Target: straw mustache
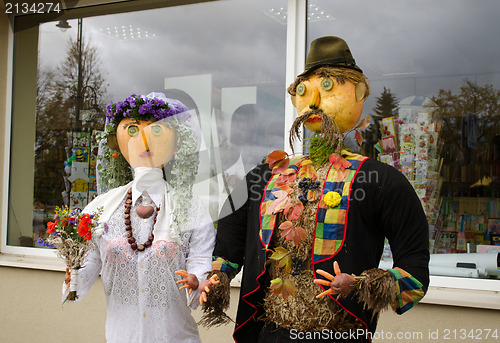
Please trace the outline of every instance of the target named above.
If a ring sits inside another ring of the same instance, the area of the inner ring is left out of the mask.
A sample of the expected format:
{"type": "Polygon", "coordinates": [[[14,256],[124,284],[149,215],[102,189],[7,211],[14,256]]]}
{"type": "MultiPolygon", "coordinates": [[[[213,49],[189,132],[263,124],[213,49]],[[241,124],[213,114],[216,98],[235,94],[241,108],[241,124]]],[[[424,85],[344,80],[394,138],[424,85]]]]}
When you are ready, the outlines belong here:
{"type": "Polygon", "coordinates": [[[302,125],[315,114],[321,119],[321,134],[327,143],[332,147],[336,148],[337,153],[339,153],[341,148],[343,145],[343,136],[340,131],[339,127],[333,118],[328,115],[321,110],[310,110],[295,119],[290,130],[289,137],[289,143],[293,150],[293,144],[295,140],[302,140],[300,133],[302,125]]]}

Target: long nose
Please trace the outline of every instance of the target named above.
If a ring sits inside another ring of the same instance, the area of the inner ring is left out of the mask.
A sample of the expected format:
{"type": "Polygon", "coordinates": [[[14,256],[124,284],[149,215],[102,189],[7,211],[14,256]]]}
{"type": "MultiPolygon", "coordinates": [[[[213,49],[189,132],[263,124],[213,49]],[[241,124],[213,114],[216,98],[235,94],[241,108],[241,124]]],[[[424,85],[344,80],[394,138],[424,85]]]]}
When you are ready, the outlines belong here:
{"type": "Polygon", "coordinates": [[[144,129],[141,129],[140,131],[142,136],[143,142],[145,146],[147,152],[150,152],[150,150],[146,136],[144,129]]]}
{"type": "Polygon", "coordinates": [[[318,109],[320,102],[321,98],[320,93],[317,87],[314,87],[311,91],[311,95],[309,107],[314,110],[314,109],[318,109]]]}

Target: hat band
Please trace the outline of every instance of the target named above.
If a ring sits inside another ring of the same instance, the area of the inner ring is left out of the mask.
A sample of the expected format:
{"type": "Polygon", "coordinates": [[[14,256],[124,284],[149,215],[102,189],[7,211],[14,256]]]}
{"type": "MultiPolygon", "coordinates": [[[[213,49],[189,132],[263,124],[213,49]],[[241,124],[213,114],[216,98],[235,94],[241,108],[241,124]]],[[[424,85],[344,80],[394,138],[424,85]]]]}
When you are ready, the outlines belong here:
{"type": "Polygon", "coordinates": [[[361,71],[361,69],[360,68],[356,66],[355,60],[352,58],[344,57],[340,57],[342,58],[337,58],[327,59],[319,61],[316,61],[312,63],[308,63],[305,65],[305,69],[307,70],[313,67],[321,65],[332,65],[336,66],[337,65],[341,67],[347,67],[355,69],[361,71]]]}

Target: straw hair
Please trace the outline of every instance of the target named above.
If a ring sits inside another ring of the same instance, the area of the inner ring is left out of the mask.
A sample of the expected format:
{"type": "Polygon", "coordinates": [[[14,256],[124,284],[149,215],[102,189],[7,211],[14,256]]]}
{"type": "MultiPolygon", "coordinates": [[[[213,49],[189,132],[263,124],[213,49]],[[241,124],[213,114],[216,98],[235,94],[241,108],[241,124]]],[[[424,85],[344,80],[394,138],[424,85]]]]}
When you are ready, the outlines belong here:
{"type": "Polygon", "coordinates": [[[300,75],[287,89],[288,93],[292,96],[296,96],[296,89],[299,84],[304,81],[309,79],[311,75],[318,75],[322,77],[329,77],[335,80],[338,84],[343,84],[346,82],[350,82],[355,85],[361,82],[366,85],[366,90],[364,98],[367,98],[369,94],[369,86],[368,81],[364,74],[358,71],[349,68],[329,67],[319,67],[321,68],[316,69],[310,73],[304,75],[300,75]]]}

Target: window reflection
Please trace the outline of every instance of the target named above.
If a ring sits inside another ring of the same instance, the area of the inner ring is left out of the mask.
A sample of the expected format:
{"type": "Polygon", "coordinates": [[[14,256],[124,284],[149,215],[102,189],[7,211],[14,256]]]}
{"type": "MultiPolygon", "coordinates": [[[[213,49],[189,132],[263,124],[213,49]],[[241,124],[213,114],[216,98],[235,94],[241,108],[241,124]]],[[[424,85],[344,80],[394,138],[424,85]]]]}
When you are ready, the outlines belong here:
{"type": "MultiPolygon", "coordinates": [[[[55,206],[67,205],[82,207],[97,194],[93,155],[96,131],[103,129],[105,104],[125,98],[131,94],[147,94],[152,91],[164,92],[169,97],[178,99],[196,112],[202,129],[203,141],[202,161],[195,191],[209,204],[212,216],[216,218],[221,203],[239,179],[265,157],[271,149],[283,149],[284,126],[286,23],[274,19],[265,12],[271,8],[286,7],[286,0],[212,2],[67,20],[70,27],[61,32],[57,21],[44,23],[39,26],[38,87],[35,157],[35,179],[33,202],[27,198],[13,203],[11,213],[16,213],[18,217],[33,218],[33,225],[9,223],[9,245],[19,245],[18,236],[27,237],[21,244],[30,247],[43,234],[46,222],[50,220],[55,206]],[[17,227],[22,228],[19,235],[17,227]]],[[[12,195],[23,181],[11,172],[12,195]]]]}
{"type": "MultiPolygon", "coordinates": [[[[317,37],[330,35],[342,37],[348,42],[357,62],[370,81],[371,95],[364,103],[364,116],[371,115],[372,126],[364,133],[364,144],[360,147],[356,142],[350,141],[352,149],[392,165],[402,171],[411,182],[421,200],[429,222],[430,248],[432,253],[449,255],[444,257],[435,254],[431,260],[431,273],[436,275],[498,278],[497,255],[499,251],[499,231],[498,224],[500,199],[499,178],[499,147],[500,117],[498,106],[500,98],[500,75],[497,63],[500,53],[499,37],[489,38],[491,32],[499,32],[500,25],[495,17],[500,9],[500,3],[487,0],[480,5],[470,0],[445,0],[438,3],[426,0],[393,2],[388,0],[364,1],[318,0],[308,6],[307,38],[308,44],[317,37]]],[[[387,246],[383,257],[391,259],[390,250],[387,246]]]]}

